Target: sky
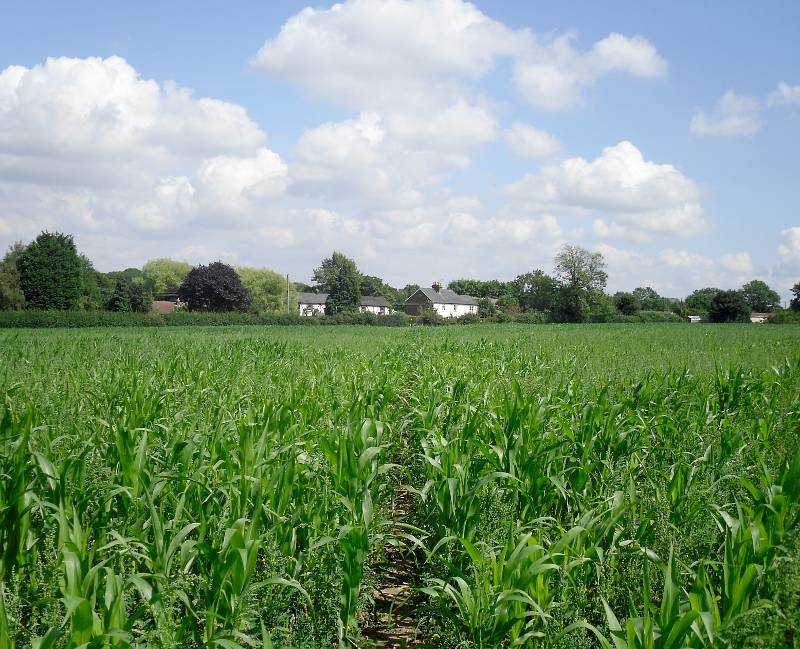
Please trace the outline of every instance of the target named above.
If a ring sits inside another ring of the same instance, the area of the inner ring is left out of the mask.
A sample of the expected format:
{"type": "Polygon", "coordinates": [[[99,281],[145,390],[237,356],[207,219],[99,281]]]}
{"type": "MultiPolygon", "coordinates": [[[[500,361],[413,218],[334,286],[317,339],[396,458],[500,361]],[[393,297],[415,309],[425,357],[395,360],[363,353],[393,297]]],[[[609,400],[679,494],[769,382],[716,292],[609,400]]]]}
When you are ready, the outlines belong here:
{"type": "Polygon", "coordinates": [[[668,297],[681,297],[704,285],[733,289],[754,278],[764,279],[786,299],[800,272],[800,3],[688,2],[657,3],[576,1],[568,3],[360,0],[309,5],[303,2],[7,2],[0,28],[0,247],[33,239],[42,229],[72,233],[78,247],[102,272],[138,266],[155,257],[271,268],[305,282],[334,249],[354,258],[362,271],[399,286],[465,278],[506,280],[537,268],[550,272],[556,251],[567,242],[604,254],[610,292],[649,285],[668,297]]]}

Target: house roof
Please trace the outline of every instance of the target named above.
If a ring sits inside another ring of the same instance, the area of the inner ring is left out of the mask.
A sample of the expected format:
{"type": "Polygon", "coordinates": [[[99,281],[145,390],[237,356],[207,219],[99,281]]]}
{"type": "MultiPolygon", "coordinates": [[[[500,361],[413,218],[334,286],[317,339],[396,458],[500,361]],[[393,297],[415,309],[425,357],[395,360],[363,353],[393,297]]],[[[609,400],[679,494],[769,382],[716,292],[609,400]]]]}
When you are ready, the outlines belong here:
{"type": "MultiPolygon", "coordinates": [[[[324,305],[328,297],[328,293],[321,293],[301,292],[297,294],[298,304],[315,305],[324,305]]],[[[389,307],[388,302],[381,296],[362,296],[360,299],[360,306],[389,307]]]]}
{"type": "Polygon", "coordinates": [[[389,308],[389,305],[385,298],[381,296],[362,296],[360,299],[360,306],[385,307],[389,308]]]}
{"type": "Polygon", "coordinates": [[[298,304],[320,304],[325,305],[328,295],[327,293],[321,293],[301,292],[297,294],[298,304]]]}
{"type": "Polygon", "coordinates": [[[478,300],[472,296],[460,295],[449,289],[442,288],[438,291],[432,288],[421,288],[416,292],[421,292],[432,304],[448,304],[471,305],[478,305],[478,300]]]}
{"type": "Polygon", "coordinates": [[[175,311],[176,306],[175,302],[166,300],[156,300],[152,302],[151,309],[155,312],[163,315],[171,313],[175,311]]]}

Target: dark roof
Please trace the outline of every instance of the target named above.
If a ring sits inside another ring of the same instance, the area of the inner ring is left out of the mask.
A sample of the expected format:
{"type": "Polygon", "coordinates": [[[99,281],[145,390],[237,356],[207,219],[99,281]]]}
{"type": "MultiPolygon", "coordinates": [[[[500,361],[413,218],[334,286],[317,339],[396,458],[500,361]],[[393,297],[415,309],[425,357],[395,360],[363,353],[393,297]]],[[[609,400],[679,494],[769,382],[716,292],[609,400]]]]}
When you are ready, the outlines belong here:
{"type": "Polygon", "coordinates": [[[301,292],[297,294],[298,304],[320,304],[325,305],[328,295],[327,293],[319,293],[301,292]]]}
{"type": "Polygon", "coordinates": [[[362,296],[360,299],[360,306],[384,307],[388,308],[389,305],[385,298],[381,296],[362,296]]]}
{"type": "MultiPolygon", "coordinates": [[[[298,304],[316,304],[325,305],[328,295],[327,293],[319,293],[301,292],[297,294],[298,304]]],[[[360,306],[389,307],[388,302],[381,296],[362,296],[360,299],[360,306]]]]}
{"type": "Polygon", "coordinates": [[[478,300],[472,296],[460,295],[449,289],[441,289],[438,292],[432,288],[421,288],[416,292],[421,292],[432,304],[449,304],[472,305],[478,305],[478,300]]]}

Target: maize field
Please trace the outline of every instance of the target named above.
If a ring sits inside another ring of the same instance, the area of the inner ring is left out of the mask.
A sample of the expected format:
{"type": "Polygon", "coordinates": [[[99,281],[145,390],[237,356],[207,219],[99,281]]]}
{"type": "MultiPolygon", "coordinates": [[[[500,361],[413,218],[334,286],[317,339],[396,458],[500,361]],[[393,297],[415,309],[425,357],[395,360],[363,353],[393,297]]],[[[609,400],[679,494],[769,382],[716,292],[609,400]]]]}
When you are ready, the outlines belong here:
{"type": "Polygon", "coordinates": [[[193,327],[158,330],[3,330],[0,336],[0,647],[68,648],[429,647],[452,648],[531,647],[662,649],[721,647],[800,647],[800,327],[746,325],[480,325],[387,330],[352,327],[193,327]]]}

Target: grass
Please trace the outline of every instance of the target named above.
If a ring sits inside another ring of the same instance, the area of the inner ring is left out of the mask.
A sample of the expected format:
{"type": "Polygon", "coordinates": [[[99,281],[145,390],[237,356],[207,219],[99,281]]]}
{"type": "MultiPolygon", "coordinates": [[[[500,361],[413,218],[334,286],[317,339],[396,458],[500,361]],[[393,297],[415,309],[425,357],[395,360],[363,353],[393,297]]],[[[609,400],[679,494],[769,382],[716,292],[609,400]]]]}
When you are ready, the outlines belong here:
{"type": "Polygon", "coordinates": [[[496,326],[378,329],[356,327],[2,330],[0,340],[0,647],[298,647],[369,646],[375,601],[389,557],[409,557],[419,633],[431,647],[798,647],[800,622],[800,327],[674,325],[496,326]],[[394,503],[401,493],[410,504],[399,518],[394,503]]]}

